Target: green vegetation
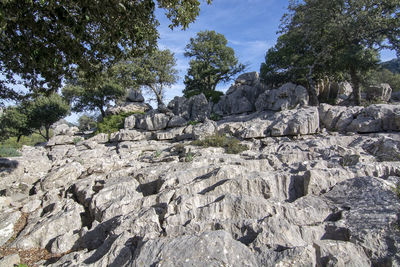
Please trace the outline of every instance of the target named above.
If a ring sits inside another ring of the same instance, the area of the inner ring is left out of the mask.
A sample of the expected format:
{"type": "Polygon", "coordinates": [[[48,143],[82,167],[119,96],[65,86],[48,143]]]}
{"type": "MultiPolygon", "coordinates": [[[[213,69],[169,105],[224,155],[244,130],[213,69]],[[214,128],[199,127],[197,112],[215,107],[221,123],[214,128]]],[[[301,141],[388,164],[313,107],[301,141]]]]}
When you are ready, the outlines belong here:
{"type": "Polygon", "coordinates": [[[191,125],[194,126],[200,123],[197,121],[189,121],[188,120],[187,125],[191,125]]]}
{"type": "Polygon", "coordinates": [[[97,126],[97,122],[95,117],[84,114],[78,120],[78,126],[79,130],[84,131],[90,130],[96,128],[97,126]]]}
{"type": "Polygon", "coordinates": [[[239,63],[232,48],[227,46],[227,40],[224,35],[217,33],[214,31],[202,31],[197,34],[196,38],[191,38],[189,43],[186,47],[184,56],[191,58],[187,75],[185,76],[184,83],[186,87],[183,92],[185,97],[190,97],[199,94],[204,93],[208,100],[210,97],[214,103],[218,102],[221,92],[215,94],[216,86],[221,82],[228,82],[236,75],[245,69],[245,65],[239,63]]]}
{"type": "Polygon", "coordinates": [[[0,139],[4,140],[10,137],[17,137],[17,141],[23,136],[28,136],[35,132],[39,134],[47,140],[50,138],[50,127],[52,124],[66,116],[69,112],[69,105],[62,99],[60,95],[53,93],[48,96],[40,95],[31,99],[23,101],[22,103],[16,106],[8,107],[0,118],[0,139]]]}
{"type": "Polygon", "coordinates": [[[0,157],[16,157],[21,156],[21,155],[18,150],[14,147],[7,146],[3,145],[0,145],[0,157]]]}
{"type": "Polygon", "coordinates": [[[223,118],[219,115],[215,113],[211,113],[210,115],[210,119],[214,121],[218,121],[222,119],[223,118]]]}
{"type": "Polygon", "coordinates": [[[110,115],[103,118],[102,121],[98,122],[97,126],[97,130],[95,134],[101,133],[105,133],[110,134],[118,131],[123,128],[124,128],[124,124],[125,118],[126,118],[136,113],[119,113],[121,114],[114,115],[110,115]]]}
{"type": "Polygon", "coordinates": [[[145,55],[131,60],[126,66],[126,73],[130,73],[134,76],[138,86],[142,87],[155,96],[155,100],[157,101],[158,107],[164,107],[164,91],[165,87],[169,87],[178,81],[178,71],[175,69],[176,65],[176,60],[173,53],[169,50],[158,50],[156,49],[145,55]]]}
{"type": "Polygon", "coordinates": [[[187,162],[192,162],[194,158],[194,154],[190,151],[188,151],[185,155],[184,161],[187,162]]]}
{"type": "Polygon", "coordinates": [[[248,150],[247,146],[240,143],[240,142],[237,138],[233,137],[229,137],[225,135],[219,134],[217,134],[209,136],[202,140],[197,140],[190,143],[193,145],[205,147],[220,147],[224,148],[226,153],[231,154],[237,154],[242,152],[248,150]]]}
{"type": "Polygon", "coordinates": [[[393,49],[400,53],[400,47],[398,43],[400,24],[400,18],[397,14],[399,6],[398,0],[341,0],[335,1],[325,0],[317,1],[291,1],[286,15],[282,19],[281,29],[277,44],[267,52],[265,62],[261,66],[261,79],[265,82],[273,85],[291,81],[299,81],[309,89],[310,99],[311,104],[318,105],[316,84],[319,79],[326,78],[332,81],[339,81],[349,77],[353,87],[355,104],[361,104],[360,86],[362,77],[370,71],[378,68],[378,53],[380,48],[388,48],[393,49]]]}
{"type": "Polygon", "coordinates": [[[385,69],[386,69],[395,74],[400,74],[400,58],[398,58],[385,62],[381,63],[381,66],[385,69]]]}
{"type": "MultiPolygon", "coordinates": [[[[87,74],[87,77],[96,77],[104,68],[129,57],[135,57],[157,46],[158,33],[157,28],[159,24],[155,16],[156,7],[164,10],[167,17],[171,22],[170,28],[179,27],[185,28],[196,19],[200,10],[200,0],[163,0],[133,1],[129,0],[99,1],[89,2],[85,0],[67,1],[32,1],[8,0],[1,1],[0,24],[0,63],[0,100],[18,97],[18,93],[13,85],[17,84],[20,77],[26,87],[34,91],[38,88],[46,88],[54,92],[61,87],[63,78],[71,76],[77,68],[87,74]]],[[[210,4],[212,0],[206,0],[210,4]]]]}

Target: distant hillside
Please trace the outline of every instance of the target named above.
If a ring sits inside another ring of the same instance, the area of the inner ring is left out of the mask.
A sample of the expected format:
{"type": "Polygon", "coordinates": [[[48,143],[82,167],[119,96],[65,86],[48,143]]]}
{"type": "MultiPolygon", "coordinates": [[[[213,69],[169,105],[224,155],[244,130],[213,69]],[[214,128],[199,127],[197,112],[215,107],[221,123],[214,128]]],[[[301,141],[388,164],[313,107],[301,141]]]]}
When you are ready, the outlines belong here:
{"type": "Polygon", "coordinates": [[[400,74],[400,58],[397,58],[395,59],[381,63],[382,67],[389,70],[394,73],[400,74]]]}

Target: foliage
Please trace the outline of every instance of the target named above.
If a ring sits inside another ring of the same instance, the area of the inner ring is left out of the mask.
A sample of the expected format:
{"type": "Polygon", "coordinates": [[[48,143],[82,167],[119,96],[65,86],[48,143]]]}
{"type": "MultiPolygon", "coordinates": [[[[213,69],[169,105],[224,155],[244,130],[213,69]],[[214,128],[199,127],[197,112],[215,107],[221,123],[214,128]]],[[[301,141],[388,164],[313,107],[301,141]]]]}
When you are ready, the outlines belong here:
{"type": "Polygon", "coordinates": [[[51,125],[64,117],[69,114],[70,108],[68,104],[61,96],[56,93],[52,93],[51,95],[47,96],[40,96],[32,101],[28,102],[26,107],[27,111],[27,115],[29,119],[28,126],[31,128],[39,130],[39,133],[49,141],[50,135],[50,129],[51,125]],[[46,134],[42,134],[41,130],[44,128],[46,134]]]}
{"type": "Polygon", "coordinates": [[[93,116],[91,116],[84,114],[78,119],[78,126],[79,130],[83,131],[90,130],[96,128],[97,124],[96,118],[93,116]]]}
{"type": "Polygon", "coordinates": [[[215,91],[217,85],[221,82],[227,82],[245,69],[244,65],[239,63],[232,48],[227,46],[227,41],[224,35],[217,33],[214,31],[202,31],[197,34],[196,38],[191,38],[189,43],[186,47],[184,56],[192,58],[189,64],[189,69],[184,81],[185,86],[184,93],[185,97],[192,96],[198,94],[203,93],[207,96],[212,96],[211,93],[215,91]]]}
{"type": "MultiPolygon", "coordinates": [[[[17,149],[23,148],[21,147],[25,145],[28,146],[35,146],[36,144],[46,142],[46,139],[41,135],[37,133],[32,133],[31,135],[25,136],[21,136],[19,140],[17,136],[10,137],[7,139],[1,142],[0,145],[17,149]]],[[[50,130],[50,135],[51,137],[52,133],[50,130]]]]}
{"type": "Polygon", "coordinates": [[[14,147],[4,145],[0,145],[0,157],[17,157],[21,156],[21,153],[14,147]]]}
{"type": "Polygon", "coordinates": [[[205,138],[206,139],[193,141],[191,144],[193,145],[205,147],[220,147],[224,148],[226,153],[231,154],[237,154],[242,152],[248,150],[248,147],[246,145],[242,145],[238,139],[234,137],[229,137],[225,135],[220,134],[216,134],[207,137],[205,138]]]}
{"type": "MultiPolygon", "coordinates": [[[[139,55],[156,46],[158,35],[157,28],[159,24],[154,15],[157,2],[159,8],[164,9],[167,16],[171,22],[170,28],[179,27],[186,28],[199,14],[200,0],[152,0],[142,1],[122,0],[88,1],[83,0],[69,1],[56,1],[34,0],[28,1],[14,0],[0,1],[0,72],[2,76],[0,83],[0,99],[18,97],[12,85],[18,83],[18,75],[29,89],[47,88],[54,91],[59,88],[65,75],[71,74],[77,66],[89,75],[94,75],[102,70],[104,66],[111,65],[123,59],[139,55]]],[[[212,0],[206,0],[210,4],[212,0]]]]}
{"type": "Polygon", "coordinates": [[[218,121],[222,119],[223,118],[219,115],[215,113],[211,113],[210,115],[210,119],[214,121],[218,121]]]}
{"type": "Polygon", "coordinates": [[[187,124],[188,125],[194,126],[200,123],[197,121],[188,121],[187,124]]]}
{"type": "Polygon", "coordinates": [[[176,60],[173,53],[169,50],[160,50],[156,49],[140,57],[134,58],[124,62],[124,73],[128,74],[128,76],[133,77],[137,85],[146,89],[155,96],[155,98],[159,107],[165,105],[163,101],[164,97],[164,89],[176,83],[178,79],[178,71],[175,69],[176,65],[176,60]]]}
{"type": "Polygon", "coordinates": [[[400,74],[400,58],[396,58],[386,62],[381,63],[381,65],[383,68],[388,70],[396,74],[400,74]]]}
{"type": "Polygon", "coordinates": [[[194,157],[193,153],[190,151],[188,151],[185,155],[184,161],[187,162],[192,162],[194,157]]]}
{"type": "Polygon", "coordinates": [[[105,116],[97,125],[97,129],[96,134],[101,133],[106,133],[108,134],[116,132],[123,128],[124,128],[124,121],[126,120],[124,119],[135,113],[120,113],[120,114],[105,116]]]}
{"type": "Polygon", "coordinates": [[[1,139],[6,139],[10,137],[17,137],[17,141],[23,135],[27,136],[31,134],[36,130],[41,135],[48,140],[50,137],[50,126],[57,121],[66,116],[69,112],[69,106],[57,93],[53,93],[48,96],[41,95],[31,100],[26,100],[17,106],[7,108],[4,114],[0,119],[1,124],[0,127],[1,139]],[[41,132],[45,129],[45,133],[41,132]]]}
{"type": "Polygon", "coordinates": [[[393,92],[400,91],[400,73],[398,74],[392,72],[385,68],[382,68],[378,70],[372,70],[362,77],[362,83],[365,84],[374,84],[387,83],[389,84],[393,91],[393,92]]]}
{"type": "Polygon", "coordinates": [[[73,142],[75,145],[84,140],[83,139],[82,137],[75,137],[73,140],[73,142]]]}
{"type": "Polygon", "coordinates": [[[73,106],[72,110],[77,112],[86,111],[92,111],[98,109],[103,117],[105,116],[105,107],[113,101],[125,96],[127,83],[128,84],[134,87],[134,82],[132,79],[122,79],[121,74],[118,70],[120,70],[120,65],[116,65],[107,70],[104,70],[101,75],[93,79],[85,73],[81,71],[74,79],[70,79],[67,84],[62,90],[62,93],[66,100],[70,102],[73,106]],[[129,80],[132,82],[129,84],[129,80]]]}
{"type": "Polygon", "coordinates": [[[284,16],[277,45],[267,52],[266,61],[261,67],[261,79],[272,84],[281,83],[290,79],[307,82],[313,104],[317,104],[315,81],[325,76],[339,80],[342,75],[350,75],[355,93],[355,101],[360,104],[360,77],[368,71],[377,67],[379,48],[388,48],[395,49],[399,52],[400,19],[398,15],[399,3],[395,0],[339,0],[335,1],[327,0],[290,1],[289,13],[284,16]]]}

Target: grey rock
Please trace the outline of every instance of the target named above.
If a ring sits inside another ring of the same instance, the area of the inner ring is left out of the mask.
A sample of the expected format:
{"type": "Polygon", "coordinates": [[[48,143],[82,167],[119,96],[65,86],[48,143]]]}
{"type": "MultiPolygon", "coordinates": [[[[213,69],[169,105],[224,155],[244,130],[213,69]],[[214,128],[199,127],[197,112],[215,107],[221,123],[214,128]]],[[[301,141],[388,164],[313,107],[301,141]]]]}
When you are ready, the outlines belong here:
{"type": "Polygon", "coordinates": [[[124,128],[129,130],[137,128],[136,127],[136,123],[137,121],[136,116],[138,115],[132,115],[126,118],[125,119],[124,124],[124,128]]]}
{"type": "Polygon", "coordinates": [[[259,73],[257,72],[248,72],[250,73],[246,73],[239,75],[235,81],[235,84],[241,85],[256,86],[259,82],[259,73]]]}
{"type": "Polygon", "coordinates": [[[155,136],[156,140],[173,140],[177,138],[183,134],[185,127],[178,127],[180,128],[175,128],[169,129],[162,131],[158,131],[155,136]]]}
{"type": "Polygon", "coordinates": [[[0,266],[8,267],[10,266],[14,266],[20,264],[20,258],[18,254],[12,254],[10,255],[5,256],[1,259],[0,260],[0,266]]]}
{"type": "Polygon", "coordinates": [[[217,123],[211,120],[205,119],[204,123],[198,124],[193,127],[192,134],[194,139],[199,140],[203,139],[208,136],[210,136],[216,133],[217,127],[217,123]]]}
{"type": "Polygon", "coordinates": [[[400,91],[396,91],[398,92],[392,92],[391,96],[391,100],[394,102],[396,102],[400,101],[400,91]]]}
{"type": "Polygon", "coordinates": [[[372,100],[388,102],[391,99],[392,89],[389,84],[383,83],[378,85],[372,86],[368,86],[366,89],[366,94],[367,100],[372,100]]]}
{"type": "Polygon", "coordinates": [[[291,83],[287,83],[279,88],[265,91],[264,93],[260,95],[255,103],[255,107],[257,111],[269,110],[276,111],[291,109],[298,107],[303,107],[308,105],[309,98],[307,90],[303,87],[291,83]]]}
{"type": "Polygon", "coordinates": [[[49,146],[63,145],[74,144],[74,139],[75,137],[68,135],[56,135],[58,136],[53,136],[47,143],[46,145],[49,146]]]}
{"type": "Polygon", "coordinates": [[[168,104],[168,108],[177,116],[181,117],[188,121],[197,121],[201,122],[205,120],[205,118],[209,117],[211,110],[211,108],[204,94],[199,94],[201,95],[196,95],[188,99],[184,97],[176,97],[168,104]]]}
{"type": "Polygon", "coordinates": [[[92,141],[100,144],[108,143],[109,141],[109,135],[105,133],[100,133],[94,136],[89,139],[88,140],[88,141],[92,141]]]}
{"type": "Polygon", "coordinates": [[[213,107],[213,111],[218,114],[218,113],[223,114],[239,114],[244,113],[251,112],[255,110],[254,106],[255,100],[257,96],[257,88],[246,85],[233,85],[227,92],[225,96],[221,97],[220,101],[213,107]]]}
{"type": "Polygon", "coordinates": [[[54,128],[53,133],[54,136],[61,135],[65,135],[72,136],[80,130],[76,127],[71,127],[66,124],[59,124],[54,128]]]}
{"type": "Polygon", "coordinates": [[[40,183],[41,185],[41,189],[45,191],[50,189],[59,188],[63,187],[66,188],[72,183],[78,179],[85,169],[80,163],[76,162],[72,162],[62,166],[56,168],[50,172],[47,176],[42,179],[40,183]]]}
{"type": "Polygon", "coordinates": [[[14,226],[17,222],[21,216],[21,214],[19,211],[7,210],[6,211],[2,211],[1,215],[0,216],[0,246],[2,246],[13,236],[14,232],[14,226]]]}
{"type": "Polygon", "coordinates": [[[400,161],[400,140],[395,140],[391,138],[383,137],[377,141],[364,145],[364,150],[365,150],[376,157],[378,161],[400,161]]]}
{"type": "Polygon", "coordinates": [[[113,142],[133,141],[145,140],[146,139],[151,137],[151,134],[147,133],[145,133],[135,130],[130,130],[122,129],[117,132],[111,134],[110,137],[110,141],[113,142]]]}
{"type": "Polygon", "coordinates": [[[140,91],[132,89],[131,88],[128,92],[126,99],[129,102],[144,102],[144,98],[140,91]]]}
{"type": "Polygon", "coordinates": [[[212,232],[206,232],[198,236],[192,235],[179,237],[172,239],[166,238],[162,238],[155,240],[150,240],[145,243],[138,254],[133,263],[134,266],[140,266],[156,264],[159,266],[244,266],[258,266],[257,261],[251,251],[246,246],[235,240],[227,233],[223,231],[214,231],[212,232]]]}
{"type": "Polygon", "coordinates": [[[171,118],[167,115],[163,113],[156,113],[156,111],[150,111],[144,115],[140,116],[137,117],[137,128],[140,129],[150,131],[161,130],[166,128],[170,119],[171,118]]]}
{"type": "Polygon", "coordinates": [[[180,116],[173,116],[168,123],[167,127],[170,128],[186,126],[187,125],[187,121],[183,118],[180,116]]]}
{"type": "Polygon", "coordinates": [[[112,107],[107,108],[106,113],[108,115],[114,115],[122,113],[142,113],[148,111],[152,109],[150,105],[144,103],[138,102],[124,102],[119,105],[112,107]]]}

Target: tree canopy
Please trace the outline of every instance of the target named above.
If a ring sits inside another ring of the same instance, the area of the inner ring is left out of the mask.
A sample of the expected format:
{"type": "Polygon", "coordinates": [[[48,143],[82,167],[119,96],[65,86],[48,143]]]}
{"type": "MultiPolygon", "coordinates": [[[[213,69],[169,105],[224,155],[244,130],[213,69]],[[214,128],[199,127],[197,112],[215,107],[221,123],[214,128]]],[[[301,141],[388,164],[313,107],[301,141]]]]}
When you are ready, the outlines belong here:
{"type": "Polygon", "coordinates": [[[186,47],[184,56],[192,58],[189,64],[189,69],[184,81],[185,86],[184,95],[187,97],[198,94],[203,93],[207,96],[211,96],[220,82],[227,82],[245,69],[245,65],[241,64],[236,57],[233,49],[227,46],[227,41],[224,35],[217,33],[214,31],[200,31],[195,38],[191,38],[189,43],[186,47]]]}
{"type": "MultiPolygon", "coordinates": [[[[54,90],[59,88],[64,77],[74,71],[77,66],[88,75],[93,75],[101,71],[103,66],[108,66],[125,58],[137,56],[156,46],[158,36],[157,27],[159,23],[154,15],[156,4],[163,9],[171,22],[170,28],[181,26],[184,30],[199,15],[200,0],[154,0],[144,0],[140,1],[122,0],[88,1],[83,0],[65,1],[33,0],[8,0],[0,2],[0,99],[14,98],[18,96],[12,85],[21,82],[31,90],[43,89],[54,90]]],[[[206,1],[211,4],[211,0],[206,1]]]]}
{"type": "Polygon", "coordinates": [[[277,45],[266,54],[266,61],[261,67],[261,76],[264,81],[276,80],[279,82],[295,75],[307,81],[313,103],[317,102],[314,82],[322,75],[336,78],[344,74],[350,75],[354,90],[356,103],[360,104],[360,75],[378,67],[378,50],[382,48],[389,48],[400,52],[399,43],[400,31],[399,2],[395,0],[318,0],[307,0],[303,1],[291,1],[289,8],[289,13],[284,16],[280,33],[284,34],[279,38],[277,45]]]}

